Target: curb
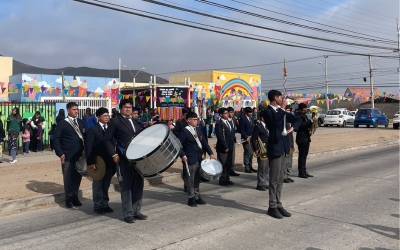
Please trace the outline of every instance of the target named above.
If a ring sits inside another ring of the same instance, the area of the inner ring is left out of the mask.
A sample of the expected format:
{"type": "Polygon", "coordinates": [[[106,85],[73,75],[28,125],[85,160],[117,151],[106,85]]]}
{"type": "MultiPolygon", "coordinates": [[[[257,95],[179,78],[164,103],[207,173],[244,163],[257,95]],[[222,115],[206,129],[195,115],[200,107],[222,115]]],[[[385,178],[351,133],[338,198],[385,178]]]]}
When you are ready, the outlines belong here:
{"type": "MultiPolygon", "coordinates": [[[[59,193],[55,194],[49,194],[33,197],[19,199],[13,200],[6,202],[0,203],[0,214],[2,214],[29,210],[31,208],[49,205],[54,203],[63,204],[64,202],[64,193],[59,193]]],[[[390,145],[399,144],[399,140],[391,140],[382,142],[363,145],[345,148],[312,153],[307,156],[310,158],[317,158],[322,157],[328,155],[334,155],[339,153],[348,152],[359,150],[363,149],[372,148],[384,145],[385,146],[390,145]]],[[[166,183],[174,182],[181,179],[181,173],[171,173],[167,174],[149,178],[145,178],[144,186],[146,187],[166,183]]],[[[80,190],[79,196],[85,198],[92,198],[92,189],[86,189],[84,190],[80,190]]],[[[112,184],[109,189],[109,193],[119,192],[120,190],[119,184],[112,184]]],[[[235,164],[235,170],[244,172],[244,168],[242,164],[235,164]]],[[[297,154],[292,158],[297,160],[297,154]]],[[[254,162],[252,163],[258,164],[254,162]]]]}

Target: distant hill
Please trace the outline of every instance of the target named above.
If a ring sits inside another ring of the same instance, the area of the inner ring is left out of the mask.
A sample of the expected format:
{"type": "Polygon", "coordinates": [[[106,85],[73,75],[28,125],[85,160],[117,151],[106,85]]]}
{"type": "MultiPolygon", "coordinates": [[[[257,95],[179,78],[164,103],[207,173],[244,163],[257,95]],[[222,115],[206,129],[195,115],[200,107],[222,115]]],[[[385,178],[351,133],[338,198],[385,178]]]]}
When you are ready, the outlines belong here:
{"type": "MultiPolygon", "coordinates": [[[[109,70],[107,69],[99,69],[87,67],[69,67],[54,69],[41,68],[30,65],[14,60],[13,61],[13,74],[15,75],[24,73],[31,74],[38,74],[61,75],[62,70],[64,73],[64,75],[75,76],[102,77],[111,78],[118,78],[119,74],[118,69],[109,70]]],[[[135,81],[139,83],[149,83],[151,74],[144,71],[141,71],[136,77],[135,81]]],[[[132,82],[133,78],[131,74],[128,70],[121,70],[121,82],[132,82]]],[[[156,78],[158,84],[169,83],[166,79],[159,77],[156,78]]],[[[138,70],[131,70],[132,74],[135,75],[138,70]]]]}

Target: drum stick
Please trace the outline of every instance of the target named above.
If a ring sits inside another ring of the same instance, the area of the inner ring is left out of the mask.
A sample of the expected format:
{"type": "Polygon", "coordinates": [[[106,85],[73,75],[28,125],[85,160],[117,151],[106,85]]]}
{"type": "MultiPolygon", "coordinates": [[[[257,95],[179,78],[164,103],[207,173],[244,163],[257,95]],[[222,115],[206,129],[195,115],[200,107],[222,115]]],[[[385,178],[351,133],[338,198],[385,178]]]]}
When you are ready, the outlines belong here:
{"type": "Polygon", "coordinates": [[[116,166],[117,170],[117,178],[119,182],[122,182],[123,180],[123,178],[121,174],[119,165],[116,166]]]}
{"type": "Polygon", "coordinates": [[[185,164],[187,171],[188,176],[190,177],[190,174],[188,164],[186,161],[185,164]]]}

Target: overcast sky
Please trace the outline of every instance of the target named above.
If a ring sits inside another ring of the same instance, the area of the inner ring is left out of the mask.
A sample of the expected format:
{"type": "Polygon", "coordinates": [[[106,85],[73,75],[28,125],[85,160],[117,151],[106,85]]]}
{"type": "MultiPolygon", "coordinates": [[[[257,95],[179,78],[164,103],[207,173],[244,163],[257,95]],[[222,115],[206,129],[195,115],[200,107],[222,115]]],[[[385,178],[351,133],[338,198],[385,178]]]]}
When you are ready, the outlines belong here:
{"type": "MultiPolygon", "coordinates": [[[[176,71],[227,68],[281,62],[286,57],[288,74],[287,83],[288,92],[297,93],[314,93],[325,92],[324,81],[324,70],[318,62],[324,63],[323,55],[328,55],[328,76],[331,93],[343,93],[346,86],[361,84],[369,85],[369,78],[365,84],[362,77],[369,77],[368,60],[368,56],[340,55],[335,53],[310,50],[245,39],[189,28],[105,9],[68,0],[0,0],[0,54],[13,57],[17,60],[37,67],[56,68],[71,66],[75,67],[84,66],[97,68],[114,69],[118,68],[118,58],[122,58],[122,63],[130,69],[145,67],[148,73],[157,74],[176,71]],[[289,61],[316,56],[319,58],[293,62],[289,61]]],[[[397,43],[396,20],[399,16],[399,0],[239,0],[257,6],[257,9],[231,0],[209,0],[253,13],[322,29],[350,34],[389,40],[397,43]],[[307,21],[316,22],[336,27],[332,28],[307,21]],[[278,12],[295,17],[284,16],[270,11],[278,12]],[[300,20],[293,17],[309,20],[300,20]]],[[[390,50],[397,48],[397,44],[368,41],[320,32],[246,15],[197,2],[193,0],[159,0],[159,1],[219,16],[290,32],[330,39],[364,44],[364,47],[342,45],[236,24],[175,10],[138,0],[108,0],[110,2],[129,7],[242,32],[252,33],[254,37],[263,39],[267,37],[284,40],[290,43],[298,43],[338,50],[368,54],[370,46],[381,46],[389,49],[370,49],[372,55],[399,56],[390,50]]],[[[372,57],[374,80],[380,91],[398,91],[399,76],[396,72],[399,62],[398,58],[384,58],[372,57]]],[[[282,73],[283,63],[256,67],[226,69],[227,71],[257,73],[262,75],[263,89],[282,88],[282,73]]],[[[160,76],[168,79],[168,73],[160,76]]]]}

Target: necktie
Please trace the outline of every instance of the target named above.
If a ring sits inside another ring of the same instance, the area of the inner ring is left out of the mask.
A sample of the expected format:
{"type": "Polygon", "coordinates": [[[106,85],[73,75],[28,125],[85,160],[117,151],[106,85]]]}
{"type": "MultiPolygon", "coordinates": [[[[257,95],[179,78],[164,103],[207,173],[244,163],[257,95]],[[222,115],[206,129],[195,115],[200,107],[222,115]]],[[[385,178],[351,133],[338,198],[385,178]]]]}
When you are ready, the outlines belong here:
{"type": "Polygon", "coordinates": [[[128,123],[132,126],[134,132],[136,132],[134,126],[132,121],[131,123],[131,118],[125,118],[128,123]]]}
{"type": "Polygon", "coordinates": [[[74,124],[78,127],[79,127],[78,123],[77,123],[76,119],[77,118],[73,119],[74,124]]]}
{"type": "Polygon", "coordinates": [[[107,127],[107,125],[105,123],[103,126],[104,131],[106,131],[107,127]]]}

